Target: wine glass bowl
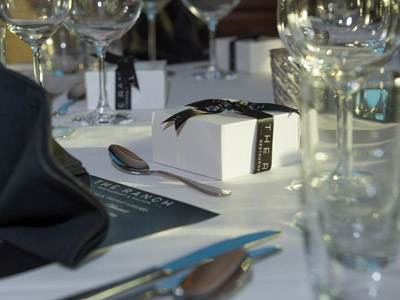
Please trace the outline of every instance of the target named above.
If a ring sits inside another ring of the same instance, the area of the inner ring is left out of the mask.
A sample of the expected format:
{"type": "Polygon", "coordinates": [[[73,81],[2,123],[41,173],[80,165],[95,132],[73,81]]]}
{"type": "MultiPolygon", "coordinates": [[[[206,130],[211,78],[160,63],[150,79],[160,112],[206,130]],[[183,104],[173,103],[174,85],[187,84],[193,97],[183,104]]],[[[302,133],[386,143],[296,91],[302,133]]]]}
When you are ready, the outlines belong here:
{"type": "Polygon", "coordinates": [[[240,0],[182,0],[183,3],[191,13],[192,13],[207,24],[209,32],[209,66],[205,72],[194,73],[194,77],[198,79],[231,79],[236,78],[236,73],[229,71],[226,72],[219,70],[216,64],[216,45],[215,39],[218,22],[230,13],[240,2],[240,0]]]}
{"type": "Polygon", "coordinates": [[[317,5],[311,1],[284,0],[286,4],[286,26],[301,54],[304,58],[313,57],[323,61],[327,67],[337,71],[335,75],[339,76],[359,66],[374,63],[379,64],[390,58],[398,46],[397,36],[399,29],[399,5],[392,1],[379,0],[371,2],[367,0],[359,1],[346,1],[320,0],[317,5]]]}
{"type": "Polygon", "coordinates": [[[142,0],[100,0],[96,1],[78,0],[72,0],[71,10],[64,23],[66,27],[74,32],[77,37],[94,48],[98,57],[99,65],[99,85],[100,91],[98,105],[96,109],[88,114],[75,117],[72,121],[83,125],[99,125],[126,124],[134,121],[130,113],[117,113],[108,105],[105,77],[104,61],[107,49],[110,44],[120,39],[135,23],[141,11],[142,5],[142,0]]]}

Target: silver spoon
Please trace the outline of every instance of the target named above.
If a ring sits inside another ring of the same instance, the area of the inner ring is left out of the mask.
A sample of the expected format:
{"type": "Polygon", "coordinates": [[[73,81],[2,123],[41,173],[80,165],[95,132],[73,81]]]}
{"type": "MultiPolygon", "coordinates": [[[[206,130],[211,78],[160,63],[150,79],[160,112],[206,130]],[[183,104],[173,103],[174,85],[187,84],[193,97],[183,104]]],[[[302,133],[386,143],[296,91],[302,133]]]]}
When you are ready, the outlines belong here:
{"type": "Polygon", "coordinates": [[[197,182],[191,180],[171,173],[159,170],[150,170],[149,165],[145,161],[135,154],[129,150],[122,146],[113,144],[108,147],[110,157],[115,167],[129,173],[134,174],[142,175],[157,174],[163,176],[169,177],[182,182],[193,188],[194,188],[204,193],[214,196],[227,196],[231,194],[231,191],[227,189],[223,189],[207,185],[197,182]]]}
{"type": "Polygon", "coordinates": [[[244,285],[249,277],[250,273],[250,266],[254,261],[271,255],[280,251],[280,247],[272,246],[254,250],[249,250],[249,252],[242,248],[235,249],[218,256],[211,261],[192,270],[188,270],[145,288],[138,291],[134,295],[129,295],[129,299],[134,300],[145,300],[154,298],[160,296],[164,296],[169,294],[174,296],[174,299],[211,300],[225,298],[244,285]]]}
{"type": "Polygon", "coordinates": [[[62,116],[66,114],[71,104],[72,104],[78,100],[81,100],[85,98],[85,89],[84,82],[78,82],[70,89],[67,95],[67,102],[66,102],[60,107],[52,113],[52,116],[62,116]]]}

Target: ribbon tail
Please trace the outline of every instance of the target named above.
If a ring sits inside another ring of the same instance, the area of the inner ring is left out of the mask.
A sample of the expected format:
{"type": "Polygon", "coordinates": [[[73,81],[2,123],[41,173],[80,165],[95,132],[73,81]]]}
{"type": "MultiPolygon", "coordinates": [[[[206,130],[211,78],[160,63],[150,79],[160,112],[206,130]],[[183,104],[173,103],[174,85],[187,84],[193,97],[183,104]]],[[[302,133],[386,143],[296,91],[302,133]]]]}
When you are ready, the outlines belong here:
{"type": "Polygon", "coordinates": [[[187,109],[173,115],[165,120],[160,124],[162,124],[170,122],[174,122],[175,126],[175,130],[178,131],[183,124],[190,118],[197,115],[201,114],[203,113],[195,109],[187,109]]]}

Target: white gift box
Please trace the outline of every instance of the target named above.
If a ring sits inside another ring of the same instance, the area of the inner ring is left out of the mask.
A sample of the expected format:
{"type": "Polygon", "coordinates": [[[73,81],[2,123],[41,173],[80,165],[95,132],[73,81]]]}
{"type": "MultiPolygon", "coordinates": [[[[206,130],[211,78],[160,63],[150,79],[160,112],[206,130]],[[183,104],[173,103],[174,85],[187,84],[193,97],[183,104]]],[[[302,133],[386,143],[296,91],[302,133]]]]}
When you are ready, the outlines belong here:
{"type": "MultiPolygon", "coordinates": [[[[157,111],[153,113],[152,128],[153,160],[155,162],[218,179],[223,180],[246,174],[253,173],[255,158],[257,120],[231,111],[224,111],[218,114],[207,114],[193,117],[187,120],[178,135],[174,126],[169,123],[160,124],[174,114],[188,108],[187,106],[177,108],[157,111]]],[[[299,142],[299,115],[294,113],[272,112],[267,111],[275,117],[272,144],[272,167],[293,163],[298,160],[299,142]]]]}
{"type": "MultiPolygon", "coordinates": [[[[135,87],[131,87],[131,109],[160,109],[165,107],[166,99],[166,61],[160,61],[150,62],[135,62],[135,68],[139,86],[139,90],[135,87]]],[[[87,71],[85,74],[85,85],[88,110],[92,110],[96,108],[99,100],[99,74],[95,71],[87,71]]],[[[115,99],[116,83],[116,65],[113,65],[106,68],[106,87],[109,104],[111,108],[116,109],[115,99]]]]}
{"type": "MultiPolygon", "coordinates": [[[[271,49],[284,47],[279,38],[266,38],[258,40],[251,39],[237,40],[235,43],[235,69],[237,72],[254,73],[271,73],[269,49],[271,49]]],[[[236,37],[224,37],[222,38],[218,38],[216,42],[217,59],[217,66],[221,69],[226,71],[230,69],[230,42],[236,39],[236,37]]]]}

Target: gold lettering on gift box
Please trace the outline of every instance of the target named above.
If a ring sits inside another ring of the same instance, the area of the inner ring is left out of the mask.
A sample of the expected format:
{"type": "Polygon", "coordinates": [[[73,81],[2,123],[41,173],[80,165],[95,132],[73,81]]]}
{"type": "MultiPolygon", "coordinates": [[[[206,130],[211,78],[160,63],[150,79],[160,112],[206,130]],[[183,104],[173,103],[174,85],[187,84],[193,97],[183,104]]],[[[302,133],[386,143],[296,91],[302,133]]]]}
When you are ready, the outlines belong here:
{"type": "Polygon", "coordinates": [[[257,120],[257,144],[255,164],[255,168],[254,173],[256,173],[268,170],[271,168],[272,152],[273,130],[273,116],[272,118],[260,119],[257,120]]]}

